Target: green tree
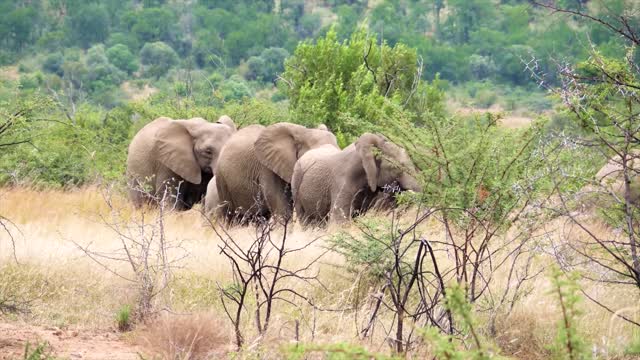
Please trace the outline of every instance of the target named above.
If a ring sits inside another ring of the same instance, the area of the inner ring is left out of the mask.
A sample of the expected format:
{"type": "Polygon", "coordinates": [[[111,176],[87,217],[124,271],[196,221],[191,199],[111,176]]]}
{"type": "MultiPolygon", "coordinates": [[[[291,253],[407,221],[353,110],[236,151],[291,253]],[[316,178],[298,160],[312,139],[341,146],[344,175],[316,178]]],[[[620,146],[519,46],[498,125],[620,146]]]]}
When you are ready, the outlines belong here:
{"type": "Polygon", "coordinates": [[[376,124],[380,120],[376,112],[385,107],[385,101],[391,101],[404,107],[411,107],[417,69],[417,52],[400,43],[391,48],[385,43],[378,45],[375,39],[367,35],[365,29],[354,32],[348,41],[342,42],[338,40],[336,33],[332,28],[324,38],[320,38],[315,44],[308,41],[300,44],[296,49],[294,55],[285,62],[285,71],[279,84],[290,100],[291,108],[299,119],[303,119],[311,125],[325,122],[334,131],[340,130],[353,137],[362,130],[362,124],[366,122],[376,124]]]}
{"type": "Polygon", "coordinates": [[[71,36],[76,40],[78,44],[85,48],[89,47],[92,44],[102,42],[108,37],[109,31],[109,15],[106,9],[101,5],[94,3],[89,3],[80,7],[68,20],[70,26],[71,36]]]}
{"type": "Polygon", "coordinates": [[[111,63],[117,67],[121,70],[126,72],[130,74],[137,70],[139,65],[135,55],[133,55],[127,46],[122,44],[118,44],[113,46],[107,50],[106,55],[110,63],[111,63]]]}
{"type": "Polygon", "coordinates": [[[147,8],[137,11],[129,12],[123,16],[123,21],[129,29],[136,37],[140,43],[144,43],[160,41],[166,41],[170,40],[170,34],[171,28],[177,21],[176,13],[165,7],[161,8],[147,8]]]}
{"type": "Polygon", "coordinates": [[[447,31],[442,32],[450,35],[452,40],[458,44],[468,43],[472,32],[476,30],[483,24],[490,20],[495,19],[495,6],[491,0],[449,0],[447,3],[451,13],[447,18],[445,25],[447,31]]]}
{"type": "Polygon", "coordinates": [[[297,26],[297,31],[301,38],[305,38],[314,36],[318,31],[321,27],[321,17],[317,14],[304,14],[300,19],[297,26]]]}
{"type": "Polygon", "coordinates": [[[8,36],[12,43],[13,48],[16,50],[21,50],[31,38],[35,23],[38,13],[31,7],[22,7],[14,10],[7,15],[3,20],[8,31],[8,36]]]}
{"type": "Polygon", "coordinates": [[[483,79],[491,77],[496,73],[497,69],[496,65],[491,58],[475,54],[469,58],[469,68],[472,75],[477,79],[483,79]]]}
{"type": "Polygon", "coordinates": [[[253,64],[248,64],[251,71],[253,74],[254,68],[258,71],[259,77],[264,81],[273,82],[277,79],[277,75],[284,71],[284,63],[289,54],[287,50],[282,48],[272,47],[267,49],[266,49],[260,54],[259,61],[253,60],[253,64]]]}
{"type": "Polygon", "coordinates": [[[265,66],[266,68],[265,62],[261,57],[257,56],[253,56],[248,59],[246,63],[248,68],[247,75],[246,75],[248,80],[263,80],[265,76],[265,66]]]}
{"type": "Polygon", "coordinates": [[[113,32],[115,33],[111,33],[105,44],[109,47],[112,47],[118,44],[122,44],[126,46],[131,51],[136,51],[140,49],[140,45],[136,37],[129,33],[117,32],[113,32]]]}
{"type": "Polygon", "coordinates": [[[224,101],[239,100],[253,96],[252,95],[252,91],[242,79],[234,76],[228,79],[222,83],[219,90],[220,94],[224,101]]]}
{"type": "Polygon", "coordinates": [[[155,42],[151,43],[146,43],[141,50],[140,55],[141,63],[145,65],[144,72],[150,76],[158,78],[166,73],[167,71],[178,63],[178,57],[175,51],[170,46],[163,42],[155,42]]]}
{"type": "Polygon", "coordinates": [[[64,74],[62,66],[64,62],[64,58],[60,52],[56,52],[48,55],[45,60],[42,66],[44,70],[55,74],[61,76],[64,74]]]}
{"type": "Polygon", "coordinates": [[[352,32],[357,29],[357,25],[359,20],[359,12],[356,6],[343,5],[339,5],[336,10],[336,14],[338,15],[338,20],[336,25],[335,30],[339,39],[345,39],[349,38],[352,32]]]}
{"type": "Polygon", "coordinates": [[[112,64],[108,60],[103,44],[92,46],[87,52],[87,56],[86,60],[87,68],[91,70],[85,74],[85,80],[88,85],[88,89],[92,92],[99,92],[103,93],[108,90],[121,83],[125,79],[125,74],[112,64]]]}
{"type": "Polygon", "coordinates": [[[525,66],[524,62],[528,61],[534,56],[534,51],[531,47],[524,45],[511,45],[505,49],[498,61],[497,65],[499,70],[499,76],[508,81],[518,85],[524,85],[531,80],[530,74],[525,71],[525,66]]]}

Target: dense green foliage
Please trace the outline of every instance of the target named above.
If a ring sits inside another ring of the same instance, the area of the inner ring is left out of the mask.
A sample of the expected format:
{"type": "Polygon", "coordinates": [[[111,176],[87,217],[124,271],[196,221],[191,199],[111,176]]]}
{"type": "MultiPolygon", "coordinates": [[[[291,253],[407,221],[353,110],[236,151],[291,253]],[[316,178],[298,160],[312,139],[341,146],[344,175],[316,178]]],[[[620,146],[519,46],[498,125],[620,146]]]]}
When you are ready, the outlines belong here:
{"type": "MultiPolygon", "coordinates": [[[[429,81],[438,76],[448,84],[462,85],[466,97],[479,98],[476,104],[483,107],[493,104],[499,91],[486,89],[497,86],[504,89],[503,94],[517,94],[504,102],[508,106],[520,100],[526,103],[527,91],[517,92],[514,88],[535,89],[536,83],[523,67],[535,56],[538,68],[551,75],[555,60],[574,62],[588,58],[588,49],[583,45],[589,38],[606,56],[622,56],[625,50],[619,38],[598,26],[560,17],[550,17],[524,0],[501,1],[498,7],[493,0],[393,0],[373,3],[365,1],[322,1],[311,4],[300,0],[268,1],[200,1],[186,2],[116,0],[100,1],[62,0],[15,1],[1,0],[0,5],[0,65],[19,65],[21,82],[24,88],[41,88],[61,94],[74,93],[75,101],[89,101],[110,108],[122,103],[132,95],[119,87],[123,81],[142,81],[170,95],[177,90],[171,84],[184,81],[183,71],[187,71],[192,82],[201,84],[189,87],[192,96],[202,103],[235,73],[241,76],[225,86],[221,100],[251,96],[263,89],[270,89],[283,71],[283,62],[302,40],[311,41],[327,33],[333,25],[334,30],[324,42],[325,46],[334,46],[346,39],[359,44],[345,60],[351,67],[367,56],[374,71],[390,70],[383,64],[377,70],[373,68],[393,54],[385,54],[385,47],[406,54],[407,64],[415,67],[415,57],[423,64],[422,77],[429,81]],[[97,70],[89,60],[96,52],[102,54],[97,70]],[[371,54],[357,53],[368,49],[373,39],[371,54]]],[[[610,17],[625,10],[625,0],[607,2],[610,17]]],[[[407,86],[413,79],[409,76],[393,86],[392,92],[407,86]]],[[[374,80],[380,88],[390,80],[378,74],[374,80]]],[[[314,91],[302,90],[301,105],[314,91]]],[[[538,106],[529,106],[537,111],[549,107],[548,102],[538,106]]],[[[592,10],[599,11],[598,4],[593,3],[592,10]]],[[[309,49],[303,48],[297,51],[302,55],[309,49]]],[[[353,73],[355,81],[363,76],[353,73]]],[[[392,97],[384,88],[384,95],[392,97]]]]}
{"type": "Polygon", "coordinates": [[[324,123],[339,133],[345,132],[352,137],[357,136],[367,122],[374,124],[380,124],[378,111],[389,113],[388,105],[417,112],[413,95],[418,90],[416,78],[420,74],[416,68],[417,58],[415,50],[399,44],[391,48],[385,43],[377,46],[375,38],[369,37],[363,29],[353,33],[350,39],[344,42],[338,42],[336,32],[331,30],[325,38],[321,38],[315,43],[300,43],[293,56],[285,63],[286,70],[283,75],[282,88],[290,100],[290,106],[295,117],[303,119],[310,125],[324,123]]]}

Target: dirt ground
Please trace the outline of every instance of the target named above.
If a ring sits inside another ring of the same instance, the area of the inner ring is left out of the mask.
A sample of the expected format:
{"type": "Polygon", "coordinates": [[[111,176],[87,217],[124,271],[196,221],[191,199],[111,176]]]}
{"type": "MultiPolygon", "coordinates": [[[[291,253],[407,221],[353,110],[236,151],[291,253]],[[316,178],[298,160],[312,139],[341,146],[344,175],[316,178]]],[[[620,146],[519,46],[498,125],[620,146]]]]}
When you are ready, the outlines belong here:
{"type": "Polygon", "coordinates": [[[116,359],[120,360],[139,359],[139,349],[125,340],[123,336],[113,331],[102,331],[75,329],[67,329],[63,330],[55,327],[45,327],[22,324],[0,323],[0,360],[6,360],[23,359],[27,342],[32,344],[31,349],[37,344],[49,343],[48,352],[51,356],[67,359],[116,359]]]}

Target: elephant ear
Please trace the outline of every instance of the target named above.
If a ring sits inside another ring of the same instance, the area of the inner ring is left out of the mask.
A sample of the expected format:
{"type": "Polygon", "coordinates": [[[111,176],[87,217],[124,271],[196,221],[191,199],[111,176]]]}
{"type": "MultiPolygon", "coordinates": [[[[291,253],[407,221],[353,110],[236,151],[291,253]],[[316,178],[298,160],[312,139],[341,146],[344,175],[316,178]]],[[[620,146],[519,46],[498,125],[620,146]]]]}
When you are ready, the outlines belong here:
{"type": "Polygon", "coordinates": [[[295,139],[295,134],[302,132],[305,128],[299,125],[287,123],[280,123],[271,125],[264,129],[254,144],[257,157],[261,164],[267,167],[288,183],[291,183],[294,166],[298,157],[298,145],[295,139]]]}
{"type": "Polygon", "coordinates": [[[160,129],[156,134],[157,155],[160,162],[187,181],[194,184],[200,184],[202,180],[201,177],[201,170],[193,151],[193,141],[192,136],[184,125],[177,121],[172,121],[166,126],[160,129]]]}
{"type": "Polygon", "coordinates": [[[380,137],[370,133],[365,133],[356,141],[355,146],[357,151],[361,158],[363,167],[365,171],[368,185],[371,191],[376,191],[378,175],[379,170],[375,160],[374,147],[378,147],[380,143],[380,137]]]}
{"type": "Polygon", "coordinates": [[[222,115],[217,121],[217,123],[226,125],[230,128],[235,132],[237,129],[235,124],[233,120],[227,115],[222,115]]]}

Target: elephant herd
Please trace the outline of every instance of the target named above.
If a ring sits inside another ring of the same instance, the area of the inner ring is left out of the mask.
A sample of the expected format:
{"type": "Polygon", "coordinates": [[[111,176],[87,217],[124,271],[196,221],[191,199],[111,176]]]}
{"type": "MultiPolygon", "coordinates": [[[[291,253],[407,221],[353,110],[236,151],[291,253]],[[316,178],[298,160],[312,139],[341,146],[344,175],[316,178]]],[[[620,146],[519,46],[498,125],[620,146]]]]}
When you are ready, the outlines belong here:
{"type": "Polygon", "coordinates": [[[205,212],[229,224],[237,223],[244,224],[263,218],[277,217],[291,219],[294,209],[300,222],[304,224],[322,224],[328,221],[342,222],[368,209],[390,187],[401,190],[421,191],[421,187],[415,176],[417,171],[406,151],[380,134],[365,133],[352,144],[341,150],[337,144],[336,137],[324,125],[314,128],[283,122],[268,126],[251,125],[238,130],[230,116],[221,116],[215,124],[200,118],[179,120],[161,117],[144,126],[133,138],[128,150],[127,175],[131,201],[137,206],[169,199],[177,210],[187,210],[203,199],[205,212]]]}

